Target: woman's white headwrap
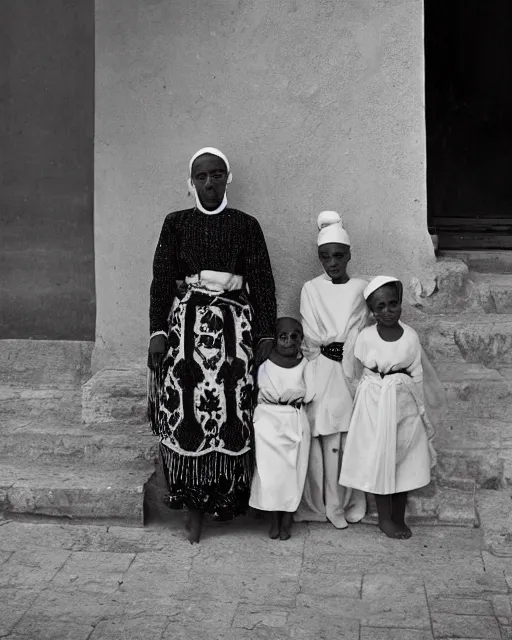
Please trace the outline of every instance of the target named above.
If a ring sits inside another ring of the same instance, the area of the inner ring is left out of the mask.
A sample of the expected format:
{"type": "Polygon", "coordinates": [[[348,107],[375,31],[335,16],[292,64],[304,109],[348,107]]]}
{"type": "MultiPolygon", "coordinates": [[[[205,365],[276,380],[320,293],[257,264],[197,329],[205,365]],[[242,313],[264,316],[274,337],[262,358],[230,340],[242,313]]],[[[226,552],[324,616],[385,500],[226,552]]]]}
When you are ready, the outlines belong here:
{"type": "Polygon", "coordinates": [[[229,162],[226,156],[218,149],[211,147],[205,147],[196,152],[192,157],[189,163],[189,174],[188,183],[189,193],[194,194],[196,201],[196,207],[202,212],[206,214],[214,214],[222,212],[227,207],[227,197],[225,191],[223,199],[219,207],[214,210],[208,210],[203,207],[197,193],[191,178],[193,163],[199,157],[206,154],[213,155],[222,159],[226,166],[228,173],[227,184],[231,183],[232,179],[232,175],[229,162]]]}
{"type": "Polygon", "coordinates": [[[389,276],[376,276],[367,286],[363,292],[363,296],[365,300],[375,291],[383,286],[387,284],[394,283],[401,283],[397,278],[389,276]]]}
{"type": "Polygon", "coordinates": [[[350,246],[350,240],[348,235],[343,226],[341,217],[336,211],[323,211],[318,215],[317,223],[319,231],[317,243],[319,246],[330,243],[338,243],[350,246]]]}

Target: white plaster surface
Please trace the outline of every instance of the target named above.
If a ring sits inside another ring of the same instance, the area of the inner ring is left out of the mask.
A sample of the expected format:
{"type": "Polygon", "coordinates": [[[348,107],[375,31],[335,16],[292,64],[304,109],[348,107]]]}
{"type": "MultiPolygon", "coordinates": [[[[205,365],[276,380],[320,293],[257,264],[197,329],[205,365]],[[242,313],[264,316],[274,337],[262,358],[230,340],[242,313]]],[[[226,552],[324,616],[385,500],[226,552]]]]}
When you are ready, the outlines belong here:
{"type": "Polygon", "coordinates": [[[199,148],[209,144],[223,149],[232,163],[234,179],[229,188],[229,203],[259,218],[266,235],[276,278],[280,313],[294,311],[302,283],[320,272],[316,254],[316,215],[323,209],[337,209],[343,216],[353,244],[352,274],[390,273],[405,279],[417,278],[428,293],[433,289],[434,256],[426,225],[423,36],[422,0],[278,0],[171,0],[96,0],[95,251],[96,255],[97,327],[94,369],[143,360],[147,346],[149,288],[153,254],[165,214],[193,205],[186,188],[188,158],[199,148]]]}

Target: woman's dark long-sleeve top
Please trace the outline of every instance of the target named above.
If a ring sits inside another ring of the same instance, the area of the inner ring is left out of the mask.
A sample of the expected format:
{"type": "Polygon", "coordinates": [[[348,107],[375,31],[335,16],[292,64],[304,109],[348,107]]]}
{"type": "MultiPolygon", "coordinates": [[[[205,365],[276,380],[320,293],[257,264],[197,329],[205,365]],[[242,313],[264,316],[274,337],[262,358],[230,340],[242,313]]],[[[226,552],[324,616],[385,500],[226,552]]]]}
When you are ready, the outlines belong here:
{"type": "Polygon", "coordinates": [[[256,341],[264,337],[273,337],[276,323],[276,308],[275,285],[265,239],[258,221],[250,215],[235,209],[227,208],[219,214],[207,215],[195,209],[180,211],[169,214],[164,222],[154,257],[152,281],[150,291],[150,333],[168,330],[168,318],[177,289],[177,281],[199,273],[203,270],[226,272],[242,276],[248,285],[250,301],[254,311],[253,333],[256,341]]]}

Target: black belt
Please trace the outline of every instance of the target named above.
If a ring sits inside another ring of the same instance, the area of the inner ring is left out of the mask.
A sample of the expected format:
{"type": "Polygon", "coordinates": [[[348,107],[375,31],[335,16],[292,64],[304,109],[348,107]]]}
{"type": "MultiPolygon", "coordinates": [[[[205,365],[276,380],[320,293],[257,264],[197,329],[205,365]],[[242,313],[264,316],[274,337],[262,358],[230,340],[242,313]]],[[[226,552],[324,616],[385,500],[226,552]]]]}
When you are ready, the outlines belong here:
{"type": "Polygon", "coordinates": [[[321,353],[327,358],[334,361],[339,362],[343,361],[343,355],[344,343],[340,342],[333,342],[328,345],[322,345],[320,348],[321,353]]]}
{"type": "Polygon", "coordinates": [[[304,405],[305,404],[301,401],[295,401],[291,402],[287,402],[279,403],[280,406],[290,406],[296,409],[301,409],[304,405]]]}
{"type": "Polygon", "coordinates": [[[395,370],[391,370],[387,372],[380,372],[377,367],[373,367],[375,368],[369,369],[373,372],[379,374],[381,378],[383,378],[390,375],[403,374],[412,377],[408,370],[404,368],[402,369],[395,370]]]}

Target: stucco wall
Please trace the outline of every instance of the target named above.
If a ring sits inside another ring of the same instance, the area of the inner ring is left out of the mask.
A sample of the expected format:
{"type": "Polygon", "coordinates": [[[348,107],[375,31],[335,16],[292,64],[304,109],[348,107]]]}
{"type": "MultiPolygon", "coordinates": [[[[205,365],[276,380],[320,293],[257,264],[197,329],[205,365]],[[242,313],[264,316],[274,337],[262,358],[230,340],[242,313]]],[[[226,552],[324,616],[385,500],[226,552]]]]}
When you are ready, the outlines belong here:
{"type": "Polygon", "coordinates": [[[266,234],[277,282],[280,312],[294,309],[302,283],[320,272],[316,254],[316,215],[323,209],[337,209],[343,216],[353,242],[352,274],[392,273],[408,280],[414,275],[431,291],[434,258],[426,221],[422,0],[216,0],[96,0],[96,138],[95,243],[97,286],[97,337],[94,368],[143,358],[148,334],[147,309],[152,257],[162,222],[167,212],[192,205],[186,186],[188,158],[199,146],[214,145],[224,150],[232,161],[234,180],[229,189],[229,203],[258,217],[266,234]]]}

